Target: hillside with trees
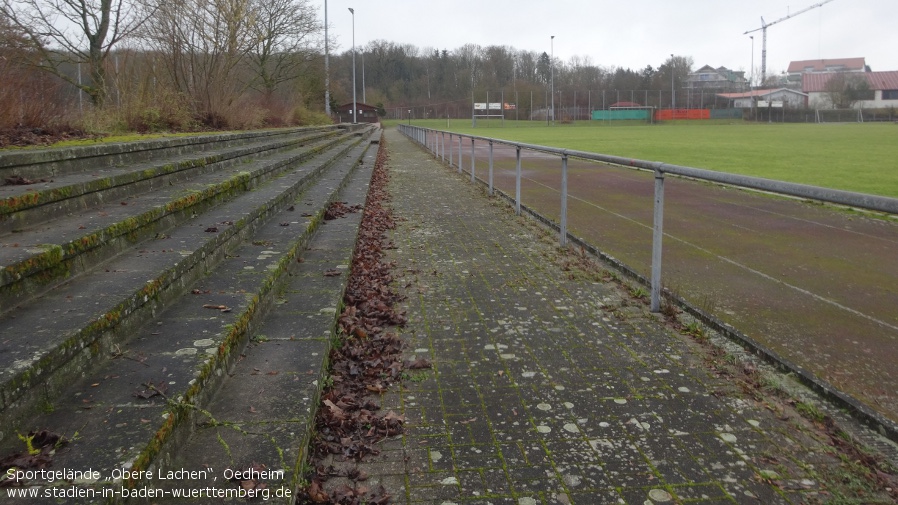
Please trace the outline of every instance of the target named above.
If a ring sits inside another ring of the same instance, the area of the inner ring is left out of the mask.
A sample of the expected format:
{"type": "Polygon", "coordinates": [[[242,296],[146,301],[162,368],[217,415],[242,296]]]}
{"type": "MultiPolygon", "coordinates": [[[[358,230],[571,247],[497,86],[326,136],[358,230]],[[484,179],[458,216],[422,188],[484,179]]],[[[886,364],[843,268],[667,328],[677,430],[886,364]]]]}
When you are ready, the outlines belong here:
{"type": "MultiPolygon", "coordinates": [[[[83,2],[35,0],[0,0],[0,70],[6,79],[0,91],[0,130],[23,132],[65,130],[87,133],[130,131],[190,131],[206,129],[240,129],[324,122],[324,28],[318,12],[305,0],[90,0],[83,2]]],[[[548,54],[500,46],[465,45],[452,49],[422,48],[378,39],[356,49],[358,98],[391,114],[413,108],[423,115],[469,115],[472,96],[479,101],[515,103],[521,119],[545,109],[552,72],[558,107],[602,107],[618,101],[633,101],[649,105],[670,105],[671,78],[678,87],[693,65],[691,57],[677,56],[638,69],[606,67],[583,57],[551,62],[548,54]]],[[[352,100],[352,53],[344,48],[330,55],[331,106],[352,100]]]]}

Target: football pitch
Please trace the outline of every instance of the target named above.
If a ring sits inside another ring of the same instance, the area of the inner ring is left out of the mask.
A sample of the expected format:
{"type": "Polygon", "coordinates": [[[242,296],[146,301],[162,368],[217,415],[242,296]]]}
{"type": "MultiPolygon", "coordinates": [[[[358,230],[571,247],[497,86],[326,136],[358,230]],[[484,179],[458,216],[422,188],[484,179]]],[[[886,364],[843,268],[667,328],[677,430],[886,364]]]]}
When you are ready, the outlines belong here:
{"type": "Polygon", "coordinates": [[[492,138],[627,157],[857,192],[898,198],[898,123],[801,123],[797,124],[757,123],[727,120],[695,121],[677,121],[651,125],[640,122],[580,122],[550,126],[541,121],[504,121],[494,119],[478,121],[478,127],[472,129],[470,120],[412,120],[412,125],[492,138]]]}

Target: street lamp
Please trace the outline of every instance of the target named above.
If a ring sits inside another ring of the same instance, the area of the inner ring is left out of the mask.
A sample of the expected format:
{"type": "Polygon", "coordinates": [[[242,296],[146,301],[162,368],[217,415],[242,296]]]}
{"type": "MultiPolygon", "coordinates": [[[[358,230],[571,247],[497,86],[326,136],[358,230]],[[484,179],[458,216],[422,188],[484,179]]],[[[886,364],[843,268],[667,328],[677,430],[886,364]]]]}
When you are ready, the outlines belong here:
{"type": "Polygon", "coordinates": [[[675,55],[671,54],[671,61],[670,65],[671,73],[671,88],[672,94],[671,107],[672,111],[675,107],[675,98],[674,75],[674,56],[675,55]]]}
{"type": "Polygon", "coordinates": [[[750,36],[751,41],[752,45],[752,56],[751,60],[750,79],[749,83],[750,85],[750,90],[753,90],[753,73],[754,69],[753,65],[754,57],[754,40],[753,36],[750,36]]]}
{"type": "Polygon", "coordinates": [[[352,52],[353,56],[352,60],[353,74],[353,124],[357,124],[357,111],[356,88],[356,72],[355,55],[354,32],[354,9],[352,8],[347,9],[351,12],[352,16],[352,52]]]}
{"type": "Polygon", "coordinates": [[[551,55],[550,59],[551,79],[551,94],[552,96],[551,111],[552,122],[554,126],[555,119],[554,96],[554,34],[551,37],[551,55]]]}
{"type": "Polygon", "coordinates": [[[329,56],[328,33],[328,17],[327,0],[325,0],[324,6],[325,14],[325,104],[326,114],[330,119],[331,115],[329,85],[329,56]]]}
{"type": "Polygon", "coordinates": [[[752,54],[750,74],[750,98],[751,112],[753,116],[755,113],[755,98],[753,94],[753,87],[754,55],[754,40],[753,36],[749,36],[752,42],[752,54]]]}

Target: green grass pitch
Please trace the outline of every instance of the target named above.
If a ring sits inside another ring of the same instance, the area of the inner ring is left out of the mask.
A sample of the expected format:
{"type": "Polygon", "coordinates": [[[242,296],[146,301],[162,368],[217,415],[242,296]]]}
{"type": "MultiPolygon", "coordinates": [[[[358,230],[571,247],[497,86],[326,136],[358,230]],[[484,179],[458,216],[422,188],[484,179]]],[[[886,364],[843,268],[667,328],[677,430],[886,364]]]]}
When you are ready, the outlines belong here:
{"type": "MultiPolygon", "coordinates": [[[[898,197],[898,123],[774,124],[733,121],[687,121],[648,125],[644,123],[629,125],[622,121],[613,123],[585,122],[547,126],[545,122],[505,121],[505,127],[499,127],[501,120],[493,120],[472,129],[470,120],[452,120],[448,126],[451,131],[481,136],[648,160],[871,194],[898,197]]],[[[412,120],[412,125],[447,130],[447,120],[412,120]]]]}

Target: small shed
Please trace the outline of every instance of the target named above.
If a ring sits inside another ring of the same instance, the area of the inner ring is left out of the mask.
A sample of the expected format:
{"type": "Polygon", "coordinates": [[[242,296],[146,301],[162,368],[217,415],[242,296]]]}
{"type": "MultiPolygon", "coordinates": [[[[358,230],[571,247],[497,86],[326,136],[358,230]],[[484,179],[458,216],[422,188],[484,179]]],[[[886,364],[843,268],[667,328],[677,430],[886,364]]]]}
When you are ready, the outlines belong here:
{"type": "MultiPolygon", "coordinates": [[[[360,102],[355,102],[356,107],[357,105],[356,120],[359,123],[379,123],[379,118],[376,107],[360,102]]],[[[337,108],[340,123],[353,123],[353,103],[351,102],[346,104],[342,105],[337,108]]]]}

